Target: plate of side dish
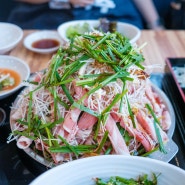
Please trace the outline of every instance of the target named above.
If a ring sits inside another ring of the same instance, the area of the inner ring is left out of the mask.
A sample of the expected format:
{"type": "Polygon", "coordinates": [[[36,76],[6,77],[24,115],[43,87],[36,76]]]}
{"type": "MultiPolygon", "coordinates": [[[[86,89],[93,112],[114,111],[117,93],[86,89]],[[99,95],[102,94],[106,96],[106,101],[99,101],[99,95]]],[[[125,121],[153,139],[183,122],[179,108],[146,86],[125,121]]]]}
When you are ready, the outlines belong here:
{"type": "Polygon", "coordinates": [[[92,185],[101,185],[109,184],[144,184],[141,181],[145,184],[156,185],[181,185],[185,180],[185,171],[182,169],[171,164],[156,160],[147,158],[134,156],[132,157],[128,156],[112,155],[106,155],[104,156],[100,156],[92,157],[81,159],[53,168],[42,174],[32,181],[30,185],[38,185],[42,184],[53,185],[53,184],[58,185],[62,184],[69,185],[81,185],[85,184],[92,185]]]}
{"type": "Polygon", "coordinates": [[[28,79],[30,75],[30,69],[26,62],[16,57],[4,55],[0,55],[0,99],[2,99],[10,95],[15,92],[22,87],[23,87],[24,83],[24,81],[28,80],[28,79]]]}
{"type": "Polygon", "coordinates": [[[120,22],[113,22],[109,21],[106,19],[102,19],[98,20],[78,20],[66,22],[60,25],[59,26],[57,30],[62,39],[63,39],[66,41],[68,41],[77,34],[80,33],[80,34],[96,30],[103,30],[104,32],[115,31],[115,30],[122,34],[124,36],[130,39],[130,41],[132,44],[136,42],[139,38],[141,34],[141,30],[137,27],[134,25],[128,23],[120,22]]]}

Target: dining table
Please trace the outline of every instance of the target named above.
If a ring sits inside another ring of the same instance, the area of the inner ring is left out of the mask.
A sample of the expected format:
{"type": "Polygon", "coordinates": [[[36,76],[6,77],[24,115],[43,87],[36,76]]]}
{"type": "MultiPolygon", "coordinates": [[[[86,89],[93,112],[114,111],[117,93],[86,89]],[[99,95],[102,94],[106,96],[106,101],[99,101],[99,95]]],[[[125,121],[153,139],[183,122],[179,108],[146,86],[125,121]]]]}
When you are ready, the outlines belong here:
{"type": "MultiPolygon", "coordinates": [[[[136,47],[142,47],[142,52],[145,59],[144,64],[152,75],[154,82],[165,92],[171,103],[174,109],[176,120],[174,133],[172,137],[174,141],[178,146],[178,151],[175,156],[168,162],[185,170],[185,139],[183,138],[184,130],[182,133],[182,127],[183,129],[185,124],[184,120],[185,110],[181,110],[184,106],[184,102],[181,100],[176,101],[178,95],[180,96],[174,82],[173,83],[169,68],[167,65],[166,60],[168,58],[185,58],[185,30],[141,30],[141,34],[138,40],[134,45],[136,47]],[[166,76],[164,75],[168,75],[168,79],[166,83],[166,76]],[[174,94],[170,93],[174,90],[174,94]],[[179,115],[180,110],[182,115],[179,115]],[[171,89],[167,88],[171,87],[171,89]]],[[[8,149],[4,146],[4,148],[0,148],[0,150],[6,150],[5,154],[0,153],[0,161],[1,165],[6,166],[6,171],[4,172],[7,177],[7,181],[11,181],[12,183],[27,184],[30,182],[40,174],[39,170],[32,172],[32,168],[36,168],[32,162],[28,165],[28,160],[22,161],[25,157],[21,157],[17,154],[10,154],[7,152],[11,150],[18,151],[14,143],[8,145],[12,146],[8,149]],[[1,159],[4,157],[11,159],[9,162],[1,159]],[[12,170],[14,170],[11,175],[6,175],[12,170]],[[17,173],[24,174],[22,177],[17,173]],[[13,165],[12,159],[16,164],[13,165]],[[22,163],[22,166],[18,168],[17,166],[20,166],[22,163]]],[[[24,40],[28,35],[32,33],[41,30],[23,30],[24,34],[22,39],[18,45],[9,52],[5,54],[19,58],[29,65],[31,73],[37,72],[47,68],[48,64],[52,57],[55,53],[42,54],[31,51],[27,49],[24,45],[24,40]]],[[[11,104],[19,93],[15,94],[5,100],[1,101],[1,105],[8,111],[10,111],[11,104]]],[[[2,168],[0,168],[0,175],[2,171],[2,168]]]]}
{"type": "MultiPolygon", "coordinates": [[[[143,54],[145,59],[145,64],[148,65],[156,65],[156,67],[154,66],[153,72],[161,72],[161,73],[165,72],[165,59],[168,57],[185,57],[185,31],[183,30],[162,30],[158,31],[148,30],[141,30],[141,35],[137,42],[137,45],[140,46],[145,45],[142,50],[143,50],[143,54]]],[[[40,54],[32,52],[25,48],[23,42],[25,37],[30,34],[34,32],[40,30],[24,30],[24,35],[22,41],[11,51],[8,54],[19,58],[26,62],[29,66],[31,70],[32,73],[35,72],[45,69],[47,67],[48,63],[51,58],[53,54],[54,53],[46,54],[40,54]]]]}

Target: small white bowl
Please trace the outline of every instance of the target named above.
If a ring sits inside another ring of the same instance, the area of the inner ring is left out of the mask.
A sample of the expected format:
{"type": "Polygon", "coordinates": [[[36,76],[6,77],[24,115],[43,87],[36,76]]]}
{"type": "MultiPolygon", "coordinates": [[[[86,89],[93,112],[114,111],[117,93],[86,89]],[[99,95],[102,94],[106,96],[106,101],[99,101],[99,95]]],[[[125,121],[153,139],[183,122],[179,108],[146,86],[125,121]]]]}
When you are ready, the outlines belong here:
{"type": "Polygon", "coordinates": [[[22,82],[25,80],[29,80],[28,79],[30,75],[30,69],[28,65],[25,62],[18,58],[12,56],[4,55],[0,55],[0,69],[8,69],[12,70],[16,72],[20,75],[20,82],[17,86],[12,89],[8,90],[0,91],[0,99],[2,99],[10,95],[15,92],[24,85],[23,84],[22,82]]]}
{"type": "Polygon", "coordinates": [[[40,31],[34,32],[28,35],[24,40],[24,42],[23,42],[25,47],[30,50],[34,52],[43,54],[52,53],[56,51],[60,46],[62,42],[60,37],[58,33],[56,31],[52,31],[42,30],[44,31],[40,31]],[[48,40],[57,42],[57,45],[53,47],[49,48],[37,48],[33,46],[33,44],[39,41],[43,41],[44,40],[48,40]]]}
{"type": "Polygon", "coordinates": [[[103,180],[107,180],[113,176],[119,176],[125,178],[132,178],[137,179],[137,176],[147,174],[149,179],[151,179],[152,173],[158,175],[158,185],[182,185],[185,180],[185,170],[182,169],[171,164],[156,160],[147,158],[134,156],[112,155],[105,155],[103,156],[98,156],[81,159],[63,164],[53,168],[49,170],[42,174],[33,181],[30,185],[39,185],[43,184],[52,185],[95,185],[94,178],[102,178],[103,180]]]}
{"type": "MultiPolygon", "coordinates": [[[[131,24],[127,23],[119,22],[117,22],[117,31],[123,35],[130,39],[130,43],[135,43],[139,38],[141,34],[141,30],[135,26],[131,24]]],[[[85,23],[87,23],[91,26],[89,27],[95,28],[99,26],[100,22],[99,20],[74,20],[76,21],[71,21],[61,24],[57,29],[57,30],[59,34],[65,41],[69,41],[69,40],[66,35],[66,31],[69,27],[69,26],[82,25],[85,23]]]]}
{"type": "Polygon", "coordinates": [[[23,30],[19,27],[16,25],[9,23],[0,22],[0,54],[4,54],[11,50],[20,42],[23,37],[23,30]]]}

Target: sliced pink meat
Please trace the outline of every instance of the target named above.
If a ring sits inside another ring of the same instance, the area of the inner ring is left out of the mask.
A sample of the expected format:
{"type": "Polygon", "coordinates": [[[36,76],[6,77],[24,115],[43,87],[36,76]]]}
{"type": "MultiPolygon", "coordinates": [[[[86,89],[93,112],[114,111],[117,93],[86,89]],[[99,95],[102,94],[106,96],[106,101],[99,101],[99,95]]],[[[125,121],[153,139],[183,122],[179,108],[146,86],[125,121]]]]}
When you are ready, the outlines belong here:
{"type": "Polygon", "coordinates": [[[84,112],[80,118],[78,122],[78,125],[79,129],[88,129],[92,127],[93,127],[93,126],[97,121],[98,119],[94,116],[86,112],[84,112]]]}
{"type": "Polygon", "coordinates": [[[24,136],[23,136],[19,137],[19,139],[17,141],[17,147],[21,149],[25,149],[29,147],[31,145],[32,141],[31,139],[24,136]]]}
{"type": "Polygon", "coordinates": [[[130,155],[128,148],[118,128],[115,121],[114,120],[110,114],[105,124],[105,129],[109,131],[109,138],[112,144],[114,149],[117,154],[121,154],[130,155]]]}
{"type": "Polygon", "coordinates": [[[63,124],[63,126],[64,130],[66,130],[69,134],[72,130],[76,129],[75,130],[79,129],[77,127],[77,122],[81,112],[81,110],[77,108],[73,108],[75,109],[71,109],[67,114],[65,117],[63,124]]]}

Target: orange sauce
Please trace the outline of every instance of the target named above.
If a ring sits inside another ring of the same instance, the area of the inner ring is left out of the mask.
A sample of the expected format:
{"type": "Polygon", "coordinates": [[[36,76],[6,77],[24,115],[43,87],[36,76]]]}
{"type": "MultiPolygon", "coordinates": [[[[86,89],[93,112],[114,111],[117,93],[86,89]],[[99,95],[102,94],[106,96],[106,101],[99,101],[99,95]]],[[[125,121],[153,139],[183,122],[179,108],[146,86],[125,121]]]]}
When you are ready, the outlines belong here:
{"type": "Polygon", "coordinates": [[[32,43],[32,47],[34,48],[43,49],[53,48],[59,46],[60,44],[61,43],[57,40],[53,39],[43,39],[36,41],[32,43]]]}
{"type": "Polygon", "coordinates": [[[16,71],[9,69],[4,68],[0,68],[0,74],[9,74],[10,76],[10,77],[14,78],[15,83],[11,86],[2,87],[4,88],[1,90],[10,90],[14,88],[19,85],[21,81],[21,77],[16,71]]]}

